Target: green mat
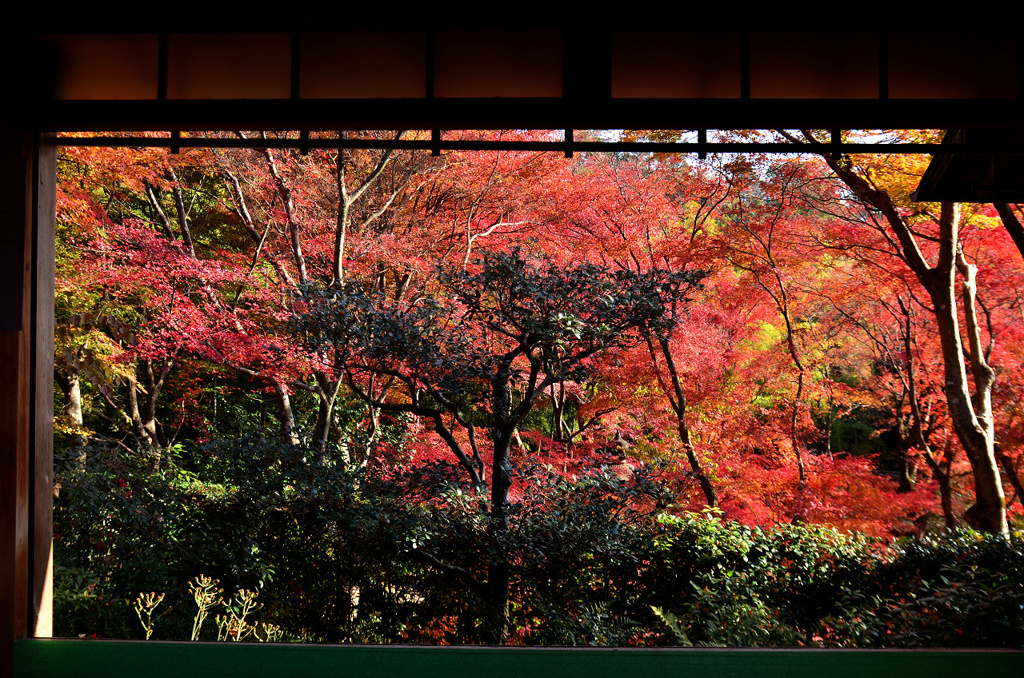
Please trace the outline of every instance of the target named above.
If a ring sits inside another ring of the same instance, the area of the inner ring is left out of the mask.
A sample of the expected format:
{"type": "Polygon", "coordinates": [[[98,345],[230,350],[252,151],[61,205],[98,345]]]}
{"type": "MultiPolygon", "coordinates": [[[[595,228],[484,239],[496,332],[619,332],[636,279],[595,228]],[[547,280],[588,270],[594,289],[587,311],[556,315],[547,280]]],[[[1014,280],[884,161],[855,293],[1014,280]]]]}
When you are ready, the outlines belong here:
{"type": "Polygon", "coordinates": [[[90,676],[145,678],[265,677],[430,678],[469,676],[476,678],[664,678],[672,676],[759,678],[763,677],[816,678],[872,677],[926,678],[1021,675],[1024,665],[1024,652],[987,650],[950,651],[944,650],[685,649],[521,648],[391,646],[353,646],[29,639],[15,642],[15,678],[72,678],[90,676]]]}

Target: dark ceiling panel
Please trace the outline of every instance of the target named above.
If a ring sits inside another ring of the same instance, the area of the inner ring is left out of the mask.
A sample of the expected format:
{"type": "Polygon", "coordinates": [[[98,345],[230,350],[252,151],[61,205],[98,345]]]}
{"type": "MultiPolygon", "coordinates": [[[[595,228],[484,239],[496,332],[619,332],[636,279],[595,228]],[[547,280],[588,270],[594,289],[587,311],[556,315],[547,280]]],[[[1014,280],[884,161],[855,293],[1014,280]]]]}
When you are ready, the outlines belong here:
{"type": "MultiPolygon", "coordinates": [[[[968,129],[990,144],[1014,144],[1024,126],[1022,36],[964,12],[938,20],[890,11],[884,18],[847,16],[842,23],[772,11],[693,10],[687,17],[667,18],[638,11],[612,17],[547,14],[514,19],[484,11],[462,16],[439,11],[385,16],[381,11],[332,17],[293,9],[293,15],[312,18],[281,21],[166,17],[155,22],[120,16],[48,17],[49,37],[18,32],[3,47],[8,98],[19,101],[25,116],[40,130],[110,131],[133,130],[410,128],[415,129],[768,129],[772,128],[857,129],[891,128],[968,129]],[[38,66],[30,75],[23,64],[38,66]]],[[[940,162],[923,193],[982,199],[1009,195],[1024,178],[1016,152],[958,153],[940,162]]]]}
{"type": "Polygon", "coordinates": [[[889,97],[897,99],[981,99],[1016,98],[1020,96],[1018,71],[1020,59],[1018,31],[986,30],[901,31],[887,34],[889,66],[889,97]]]}
{"type": "Polygon", "coordinates": [[[167,99],[218,100],[285,99],[290,95],[291,68],[291,38],[289,33],[187,33],[168,35],[167,78],[167,99]]]}
{"type": "Polygon", "coordinates": [[[751,98],[780,99],[879,99],[879,36],[877,32],[854,32],[826,31],[811,33],[780,31],[776,32],[753,32],[750,37],[751,67],[751,98]]]}
{"type": "Polygon", "coordinates": [[[741,95],[741,34],[737,31],[662,31],[617,31],[612,33],[611,94],[612,98],[721,99],[738,99],[741,95]]]}
{"type": "Polygon", "coordinates": [[[435,34],[434,77],[434,96],[438,98],[557,98],[563,95],[562,33],[553,31],[443,31],[435,34]]]}
{"type": "Polygon", "coordinates": [[[424,99],[427,95],[427,34],[422,31],[317,32],[299,33],[301,52],[299,97],[305,99],[424,99]]]}
{"type": "Polygon", "coordinates": [[[51,85],[44,90],[51,98],[63,100],[149,100],[157,98],[158,50],[158,35],[152,34],[119,35],[111,34],[73,35],[42,35],[38,46],[48,55],[42,58],[53,65],[54,76],[51,85]]]}

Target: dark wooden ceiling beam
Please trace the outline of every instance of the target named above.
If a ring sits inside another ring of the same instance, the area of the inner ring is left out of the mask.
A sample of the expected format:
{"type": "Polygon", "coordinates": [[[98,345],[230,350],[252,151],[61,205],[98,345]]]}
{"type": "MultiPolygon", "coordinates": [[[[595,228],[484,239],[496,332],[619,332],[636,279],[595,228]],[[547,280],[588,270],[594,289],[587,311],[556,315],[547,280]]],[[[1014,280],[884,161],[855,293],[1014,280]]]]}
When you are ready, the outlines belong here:
{"type": "Polygon", "coordinates": [[[864,100],[842,101],[818,100],[704,100],[624,99],[596,101],[580,97],[576,99],[550,99],[296,100],[59,101],[38,105],[30,118],[40,131],[226,130],[243,129],[288,130],[377,129],[787,129],[944,129],[968,127],[1019,127],[1024,119],[1024,101],[1013,99],[969,100],[864,100]]]}

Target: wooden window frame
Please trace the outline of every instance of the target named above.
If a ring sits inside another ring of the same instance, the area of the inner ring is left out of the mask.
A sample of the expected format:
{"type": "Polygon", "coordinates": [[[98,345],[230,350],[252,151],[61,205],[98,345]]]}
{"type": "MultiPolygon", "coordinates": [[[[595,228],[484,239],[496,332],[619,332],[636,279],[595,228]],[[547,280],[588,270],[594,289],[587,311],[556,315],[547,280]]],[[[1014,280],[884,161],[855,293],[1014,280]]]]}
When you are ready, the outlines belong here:
{"type": "MultiPolygon", "coordinates": [[[[613,60],[615,20],[581,29],[571,20],[554,21],[543,30],[562,31],[562,97],[503,99],[501,107],[486,99],[461,100],[433,98],[433,38],[428,37],[424,97],[346,102],[301,99],[297,43],[293,33],[291,82],[285,99],[262,101],[168,101],[167,32],[158,34],[160,67],[152,101],[54,101],[55,79],[22,66],[27,62],[48,64],[36,46],[37,33],[14,21],[6,31],[0,57],[10,73],[0,114],[0,675],[72,675],[68,661],[87,666],[98,657],[148,662],[154,676],[196,672],[196,665],[168,667],[162,652],[180,652],[218,664],[242,648],[201,649],[170,643],[135,652],[117,642],[42,641],[52,632],[52,473],[54,236],[57,130],[233,129],[232,121],[243,120],[253,128],[301,129],[296,121],[332,119],[344,110],[342,126],[364,127],[369,120],[390,128],[460,129],[485,123],[489,127],[598,128],[628,124],[637,128],[682,127],[693,129],[795,125],[824,128],[990,125],[1021,127],[1024,85],[1024,49],[1017,43],[1016,98],[892,101],[888,64],[890,57],[885,29],[863,23],[859,30],[879,33],[877,97],[843,101],[758,99],[759,50],[770,44],[758,38],[758,23],[718,21],[717,28],[739,31],[738,97],[721,99],[613,99],[614,68],[634,68],[613,60]]],[[[538,672],[525,657],[544,656],[545,665],[570,656],[565,671],[602,675],[590,659],[593,649],[494,651],[487,655],[418,651],[435,658],[410,665],[427,673],[452,670],[454,657],[467,672],[478,666],[524,666],[522,675],[538,672]]],[[[1012,670],[1019,665],[1019,653],[951,653],[932,663],[927,652],[876,655],[875,664],[857,664],[863,673],[886,665],[912,676],[912,666],[932,667],[926,675],[959,675],[969,665],[987,670],[1012,670]],[[1015,663],[1013,668],[1003,663],[1008,655],[1015,663]]],[[[735,651],[723,656],[740,657],[748,675],[767,675],[758,667],[775,666],[760,654],[735,651]]],[[[622,650],[600,655],[599,664],[629,670],[628,663],[607,662],[609,657],[663,657],[658,651],[622,650]]],[[[470,30],[474,27],[447,18],[403,27],[409,30],[470,30]]],[[[845,660],[833,659],[823,664],[808,664],[807,675],[836,670],[845,660]]],[[[375,656],[366,666],[390,666],[392,649],[375,656]]],[[[97,23],[88,28],[65,27],[70,32],[103,32],[108,26],[97,23]]],[[[370,28],[390,28],[391,17],[369,21],[370,28]]],[[[664,21],[657,18],[637,30],[662,30],[664,21]]],[[[324,670],[348,661],[336,652],[324,670]]],[[[778,650],[792,665],[800,651],[778,650]]],[[[708,671],[722,676],[730,658],[708,671]]],[[[304,657],[319,656],[320,649],[308,648],[304,657]]],[[[698,666],[672,659],[672,667],[698,666]]],[[[251,657],[268,651],[251,648],[251,657]]]]}

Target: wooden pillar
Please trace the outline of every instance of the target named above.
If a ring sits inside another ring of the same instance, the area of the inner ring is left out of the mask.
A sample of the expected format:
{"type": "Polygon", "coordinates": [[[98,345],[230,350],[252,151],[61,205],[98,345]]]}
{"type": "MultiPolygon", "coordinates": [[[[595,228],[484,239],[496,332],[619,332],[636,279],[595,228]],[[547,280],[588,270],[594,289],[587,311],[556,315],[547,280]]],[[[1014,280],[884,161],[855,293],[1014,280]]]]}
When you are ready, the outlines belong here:
{"type": "Polygon", "coordinates": [[[52,538],[52,404],[55,148],[52,137],[40,138],[6,109],[0,121],[0,677],[13,674],[13,643],[18,638],[51,634],[52,538]]]}
{"type": "Polygon", "coordinates": [[[31,388],[30,475],[31,564],[29,575],[29,635],[37,637],[52,636],[53,543],[52,538],[53,489],[53,399],[54,325],[56,158],[55,135],[38,135],[36,139],[34,204],[32,306],[31,388]]]}
{"type": "Polygon", "coordinates": [[[28,634],[28,604],[30,533],[29,503],[30,469],[30,446],[29,437],[31,413],[30,393],[31,271],[32,190],[34,181],[31,135],[6,119],[0,132],[0,675],[13,675],[13,641],[28,634]]]}

